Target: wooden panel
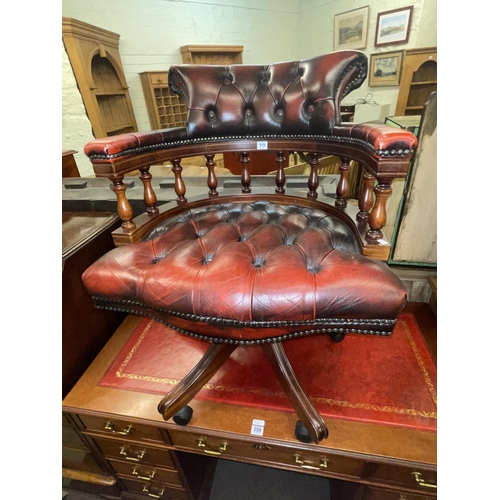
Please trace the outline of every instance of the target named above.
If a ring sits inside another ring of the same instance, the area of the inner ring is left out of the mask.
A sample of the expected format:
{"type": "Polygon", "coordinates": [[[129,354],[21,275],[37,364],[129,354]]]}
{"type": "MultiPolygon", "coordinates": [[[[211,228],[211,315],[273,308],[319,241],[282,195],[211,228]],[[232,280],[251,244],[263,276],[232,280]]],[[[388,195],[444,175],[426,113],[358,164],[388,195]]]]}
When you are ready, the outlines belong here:
{"type": "Polygon", "coordinates": [[[186,491],[179,489],[173,488],[163,484],[145,481],[137,481],[126,478],[122,478],[122,482],[123,482],[128,491],[143,494],[140,498],[159,498],[167,500],[191,500],[186,491]]]}
{"type": "Polygon", "coordinates": [[[112,458],[137,464],[156,465],[166,468],[176,469],[169,450],[144,444],[143,443],[117,439],[109,439],[99,438],[89,433],[92,438],[106,459],[112,458]]]}
{"type": "Polygon", "coordinates": [[[283,465],[290,469],[310,471],[319,471],[323,474],[327,475],[331,474],[346,479],[358,479],[362,477],[366,463],[362,460],[353,459],[325,452],[325,450],[310,452],[301,450],[297,447],[280,446],[275,444],[264,444],[257,441],[247,441],[232,439],[223,439],[205,434],[189,433],[180,430],[172,429],[169,433],[173,446],[185,451],[197,453],[206,453],[223,457],[238,458],[245,461],[266,462],[283,465]]]}
{"type": "Polygon", "coordinates": [[[169,485],[182,487],[183,485],[178,472],[173,469],[168,469],[153,465],[136,464],[131,462],[120,461],[113,459],[109,459],[108,461],[118,475],[127,476],[131,479],[158,482],[169,485]]]}
{"type": "Polygon", "coordinates": [[[243,51],[243,46],[213,45],[187,45],[181,47],[180,50],[182,55],[183,63],[188,64],[205,64],[218,65],[241,64],[243,61],[242,55],[243,51]]]}
{"type": "Polygon", "coordinates": [[[87,114],[92,126],[92,130],[95,138],[100,138],[127,132],[138,130],[118,48],[119,40],[119,35],[84,22],[69,18],[63,18],[62,23],[63,41],[87,114]]]}
{"type": "Polygon", "coordinates": [[[158,428],[135,423],[132,423],[125,420],[119,420],[112,418],[104,418],[91,415],[80,415],[80,419],[87,430],[92,432],[115,437],[125,438],[137,441],[152,441],[164,444],[163,436],[158,428]]]}
{"type": "Polygon", "coordinates": [[[419,132],[419,144],[413,162],[407,185],[407,195],[404,203],[402,215],[393,252],[392,260],[396,262],[410,262],[430,264],[437,264],[437,94],[433,93],[426,105],[419,132]]]}
{"type": "Polygon", "coordinates": [[[177,95],[170,91],[168,84],[168,72],[144,72],[140,74],[141,82],[146,102],[150,124],[152,129],[159,129],[179,127],[184,127],[186,122],[187,108],[177,95]]]}
{"type": "Polygon", "coordinates": [[[419,494],[404,492],[393,490],[389,490],[372,487],[368,487],[363,500],[435,500],[435,496],[426,495],[425,493],[419,494]]]}
{"type": "Polygon", "coordinates": [[[67,150],[62,152],[62,178],[73,177],[81,177],[74,157],[74,155],[78,152],[75,150],[67,150]]]}
{"type": "Polygon", "coordinates": [[[422,48],[406,50],[405,52],[397,102],[396,106],[395,115],[401,116],[408,115],[420,115],[427,100],[432,92],[437,90],[437,49],[434,47],[430,48],[422,48]]]}

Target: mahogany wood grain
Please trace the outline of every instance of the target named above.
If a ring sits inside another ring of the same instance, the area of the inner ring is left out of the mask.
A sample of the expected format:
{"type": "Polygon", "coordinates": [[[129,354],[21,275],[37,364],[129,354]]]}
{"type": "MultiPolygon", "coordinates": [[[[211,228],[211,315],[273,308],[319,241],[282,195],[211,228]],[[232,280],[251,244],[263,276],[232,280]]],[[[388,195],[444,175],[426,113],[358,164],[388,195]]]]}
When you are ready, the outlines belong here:
{"type": "Polygon", "coordinates": [[[290,364],[282,344],[283,343],[276,343],[264,344],[261,346],[269,361],[281,385],[297,414],[309,433],[314,442],[317,443],[328,437],[328,430],[323,419],[304,391],[293,370],[290,364]]]}
{"type": "Polygon", "coordinates": [[[276,187],[275,192],[278,194],[284,194],[285,190],[284,186],[285,184],[285,180],[284,165],[287,160],[284,151],[277,151],[276,154],[277,171],[276,172],[276,187]]]}
{"type": "Polygon", "coordinates": [[[175,186],[174,188],[177,195],[177,202],[182,203],[186,202],[185,193],[186,195],[186,188],[184,182],[182,178],[182,173],[181,158],[171,158],[172,167],[172,171],[175,177],[175,186]]]}
{"type": "Polygon", "coordinates": [[[62,178],[73,177],[80,177],[80,175],[74,156],[77,152],[76,150],[66,150],[62,152],[62,178]]]}
{"type": "Polygon", "coordinates": [[[237,346],[233,344],[210,344],[208,349],[202,358],[192,370],[162,399],[158,405],[158,412],[163,415],[164,420],[168,420],[192,400],[201,389],[212,377],[230,356],[237,346]]]}
{"type": "Polygon", "coordinates": [[[357,221],[368,221],[369,215],[374,203],[373,196],[373,190],[375,181],[375,177],[371,173],[366,172],[363,177],[362,189],[360,193],[358,201],[359,211],[356,216],[357,221]]]}
{"type": "Polygon", "coordinates": [[[114,245],[111,234],[121,223],[116,214],[101,212],[62,212],[62,341],[62,398],[66,395],[82,375],[126,316],[122,313],[97,310],[90,296],[83,286],[81,276],[86,268],[105,253],[113,249],[114,245]]]}
{"type": "Polygon", "coordinates": [[[140,167],[140,178],[143,183],[144,187],[144,200],[147,206],[147,214],[154,215],[158,213],[158,209],[156,205],[157,201],[156,195],[152,187],[151,182],[152,176],[149,172],[149,167],[140,167]]]}
{"type": "Polygon", "coordinates": [[[207,184],[209,188],[209,196],[218,196],[217,186],[218,184],[217,179],[215,173],[215,168],[214,155],[212,154],[205,155],[206,161],[206,166],[208,170],[208,175],[207,184]]]}
{"type": "Polygon", "coordinates": [[[123,176],[122,175],[111,178],[112,182],[111,189],[115,192],[117,199],[117,211],[119,216],[122,221],[122,229],[126,232],[130,232],[134,230],[136,226],[132,220],[133,216],[133,210],[126,196],[125,192],[127,188],[123,181],[123,176]]]}
{"type": "Polygon", "coordinates": [[[350,171],[352,167],[348,158],[342,158],[342,164],[340,167],[340,180],[337,186],[335,206],[340,208],[344,208],[347,204],[347,196],[349,192],[349,184],[348,180],[350,171]]]}
{"type": "Polygon", "coordinates": [[[313,198],[317,198],[318,194],[317,195],[317,190],[319,183],[318,170],[319,158],[319,154],[315,152],[311,152],[311,159],[309,163],[311,169],[308,181],[308,186],[309,190],[306,197],[313,198]]]}
{"type": "Polygon", "coordinates": [[[248,151],[243,151],[240,156],[240,160],[242,169],[241,176],[242,189],[242,193],[251,193],[250,183],[251,185],[250,166],[250,157],[248,151]]]}
{"type": "Polygon", "coordinates": [[[392,192],[391,181],[383,180],[379,179],[379,183],[375,188],[375,193],[376,197],[375,204],[369,215],[368,222],[371,229],[366,233],[366,237],[371,240],[378,240],[384,237],[383,236],[382,229],[386,222],[387,218],[387,200],[392,192]]]}

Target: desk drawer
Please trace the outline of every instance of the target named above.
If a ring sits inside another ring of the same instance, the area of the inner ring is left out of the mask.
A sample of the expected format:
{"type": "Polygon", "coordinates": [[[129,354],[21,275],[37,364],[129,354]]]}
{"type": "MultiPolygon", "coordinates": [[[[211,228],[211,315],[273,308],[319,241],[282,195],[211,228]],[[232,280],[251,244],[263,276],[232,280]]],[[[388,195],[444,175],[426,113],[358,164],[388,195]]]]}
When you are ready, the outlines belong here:
{"type": "Polygon", "coordinates": [[[162,484],[158,483],[143,481],[137,481],[126,478],[120,477],[123,484],[124,484],[128,491],[143,494],[145,498],[159,498],[167,500],[190,500],[190,499],[185,490],[181,489],[172,488],[162,484]]]}
{"type": "Polygon", "coordinates": [[[390,490],[386,490],[372,487],[368,487],[362,500],[434,500],[437,498],[434,496],[428,496],[424,494],[419,494],[390,490]]]}
{"type": "Polygon", "coordinates": [[[154,427],[118,420],[86,415],[79,415],[80,420],[82,421],[87,430],[100,433],[107,435],[132,439],[134,440],[156,441],[154,442],[164,443],[165,441],[159,429],[154,427]]]}
{"type": "Polygon", "coordinates": [[[399,486],[418,490],[427,495],[435,495],[437,490],[436,486],[437,484],[437,473],[434,471],[421,470],[417,468],[409,468],[383,464],[378,464],[372,474],[372,480],[377,482],[378,484],[385,483],[392,486],[399,486]]]}
{"type": "Polygon", "coordinates": [[[210,436],[174,430],[169,431],[173,446],[183,450],[205,454],[224,457],[224,456],[241,458],[245,460],[265,461],[274,464],[282,464],[291,469],[302,470],[309,472],[321,471],[322,475],[329,473],[344,478],[361,479],[365,465],[365,461],[348,458],[326,453],[321,448],[317,451],[304,451],[299,448],[271,445],[259,441],[251,442],[210,437],[210,436]]]}
{"type": "Polygon", "coordinates": [[[164,468],[168,468],[175,469],[175,464],[168,449],[155,448],[149,445],[147,446],[141,443],[123,441],[121,440],[102,439],[93,437],[94,441],[99,448],[106,459],[113,458],[126,462],[137,464],[155,465],[164,468]]]}
{"type": "Polygon", "coordinates": [[[150,74],[149,77],[151,84],[156,85],[168,85],[168,73],[164,73],[150,74]]]}
{"type": "Polygon", "coordinates": [[[161,468],[153,465],[140,464],[136,464],[129,462],[118,461],[113,459],[108,459],[108,461],[117,474],[130,477],[130,479],[171,485],[181,487],[183,486],[182,482],[177,471],[175,470],[161,468]]]}

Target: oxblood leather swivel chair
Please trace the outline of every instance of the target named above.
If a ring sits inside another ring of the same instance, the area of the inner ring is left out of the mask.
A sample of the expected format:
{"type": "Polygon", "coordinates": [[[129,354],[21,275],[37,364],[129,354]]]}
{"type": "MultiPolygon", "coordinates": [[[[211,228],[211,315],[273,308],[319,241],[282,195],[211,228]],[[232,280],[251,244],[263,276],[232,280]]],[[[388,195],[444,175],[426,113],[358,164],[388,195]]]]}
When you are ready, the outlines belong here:
{"type": "Polygon", "coordinates": [[[393,178],[405,176],[416,141],[414,134],[382,125],[340,123],[340,100],[366,79],[367,57],[358,51],[340,51],[306,60],[268,65],[241,65],[225,66],[175,65],[169,69],[169,87],[185,101],[188,111],[186,127],[117,136],[93,141],[84,148],[98,176],[108,176],[117,196],[122,228],[114,234],[118,247],[95,262],[83,275],[83,281],[97,307],[153,317],[182,334],[205,340],[209,348],[199,363],[157,406],[164,418],[187,424],[190,418],[188,403],[237,348],[260,344],[300,419],[295,435],[304,442],[320,441],[329,435],[326,425],[297,380],[281,343],[301,337],[326,333],[337,343],[348,333],[389,336],[406,300],[405,288],[384,262],[372,258],[388,251],[381,232],[385,219],[385,205],[393,178]],[[277,171],[275,193],[265,194],[251,193],[250,152],[264,148],[276,151],[277,171]],[[240,151],[242,160],[241,193],[219,197],[214,169],[214,153],[240,151]],[[309,152],[312,158],[307,197],[285,192],[284,154],[286,150],[309,152]],[[187,201],[180,158],[202,154],[207,158],[209,192],[207,197],[187,201]],[[320,153],[337,154],[343,161],[335,206],[318,198],[317,164],[320,153]],[[167,160],[172,161],[177,200],[157,208],[148,166],[167,160]],[[147,212],[134,219],[125,194],[124,173],[140,169],[147,212]],[[363,164],[366,172],[357,215],[346,201],[347,177],[351,158],[363,164]]]}

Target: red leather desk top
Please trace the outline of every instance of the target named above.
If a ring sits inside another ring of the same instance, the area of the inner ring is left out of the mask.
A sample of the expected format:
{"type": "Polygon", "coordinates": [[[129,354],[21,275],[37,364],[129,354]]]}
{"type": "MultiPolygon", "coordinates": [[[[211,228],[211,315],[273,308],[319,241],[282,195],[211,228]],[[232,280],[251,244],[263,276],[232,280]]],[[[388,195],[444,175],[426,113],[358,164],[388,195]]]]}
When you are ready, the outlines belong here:
{"type": "MultiPolygon", "coordinates": [[[[348,334],[342,343],[334,344],[327,335],[292,340],[284,343],[289,360],[306,392],[324,417],[335,418],[436,431],[437,421],[437,371],[415,319],[411,314],[400,314],[393,337],[383,338],[348,334]]],[[[100,381],[99,386],[164,395],[182,378],[186,375],[202,356],[208,346],[206,342],[184,336],[150,319],[143,319],[100,381]]],[[[202,400],[289,412],[293,410],[260,347],[256,346],[240,346],[195,398],[202,400]]]]}

